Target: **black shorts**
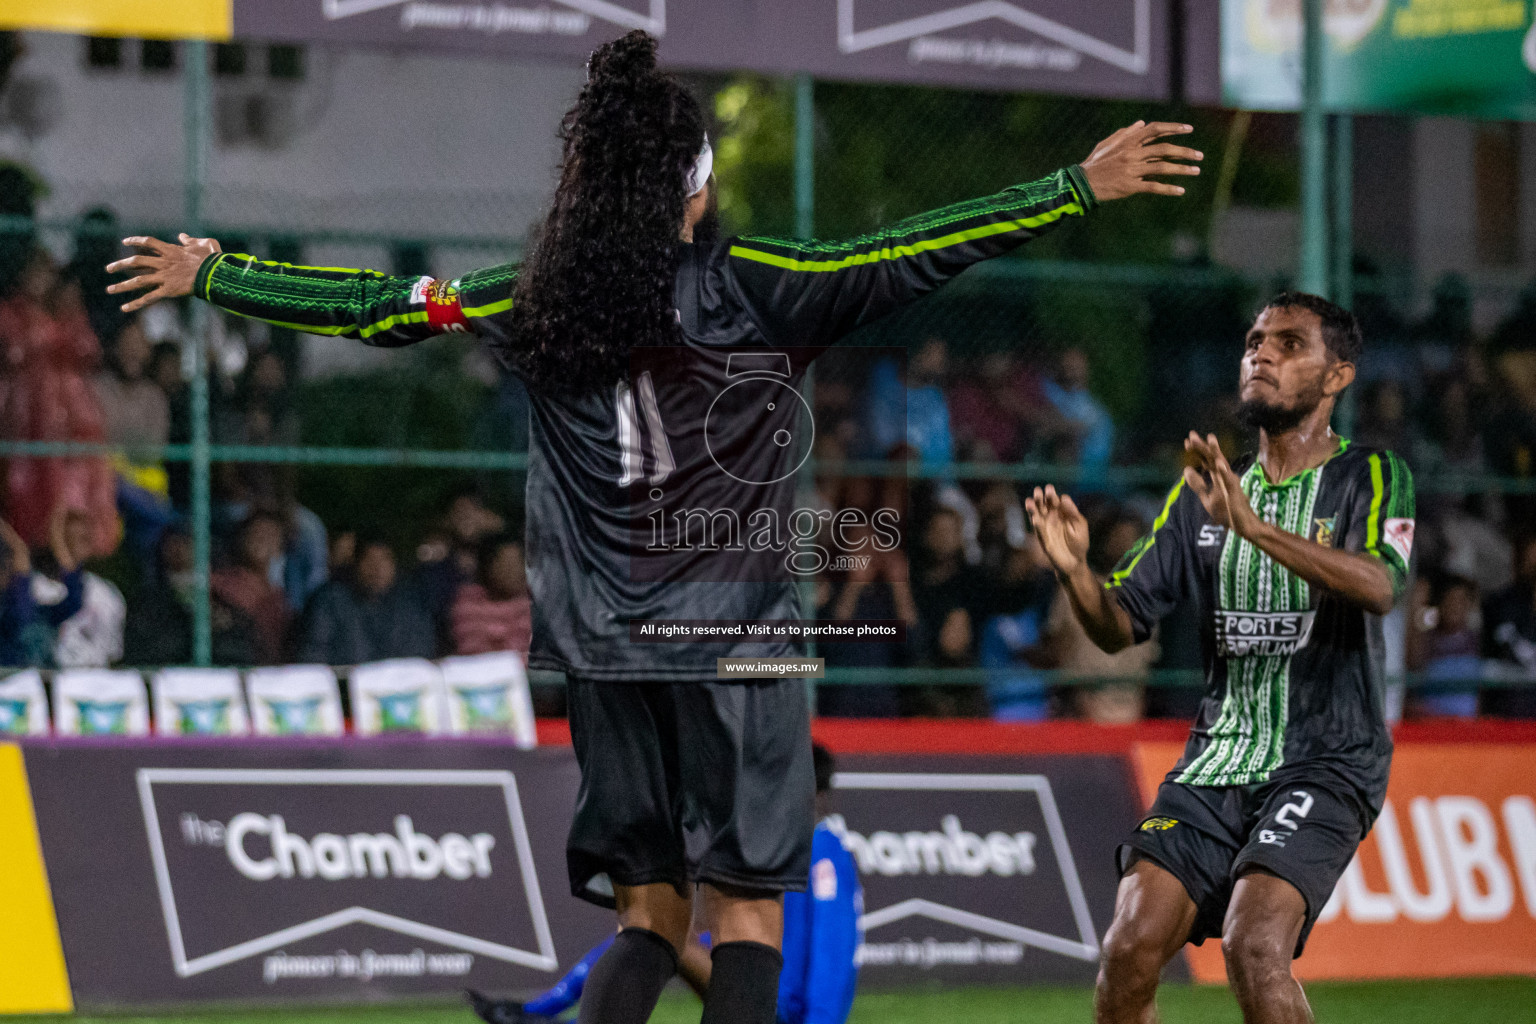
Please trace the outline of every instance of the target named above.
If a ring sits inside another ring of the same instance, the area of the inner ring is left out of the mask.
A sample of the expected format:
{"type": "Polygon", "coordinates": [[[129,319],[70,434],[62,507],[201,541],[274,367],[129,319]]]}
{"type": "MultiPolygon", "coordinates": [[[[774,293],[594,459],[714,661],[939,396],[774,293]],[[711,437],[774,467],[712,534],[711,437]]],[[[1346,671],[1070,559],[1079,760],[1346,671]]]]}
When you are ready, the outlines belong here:
{"type": "Polygon", "coordinates": [[[1197,945],[1220,935],[1235,882],[1249,868],[1260,868],[1292,884],[1306,900],[1306,918],[1293,955],[1299,957],[1312,928],[1375,816],[1355,792],[1332,775],[1289,773],[1285,779],[1244,787],[1204,787],[1164,781],[1149,814],[1116,853],[1122,875],[1130,865],[1132,851],[1148,858],[1177,877],[1197,906],[1197,917],[1187,940],[1197,945]]]}
{"type": "Polygon", "coordinates": [[[806,889],[814,824],[814,779],[807,699],[803,679],[718,683],[708,681],[640,684],[573,679],[569,681],[569,718],[582,780],[566,852],[572,893],[602,906],[613,907],[612,884],[630,886],[666,882],[685,894],[689,883],[707,882],[743,890],[772,893],[806,889]]]}

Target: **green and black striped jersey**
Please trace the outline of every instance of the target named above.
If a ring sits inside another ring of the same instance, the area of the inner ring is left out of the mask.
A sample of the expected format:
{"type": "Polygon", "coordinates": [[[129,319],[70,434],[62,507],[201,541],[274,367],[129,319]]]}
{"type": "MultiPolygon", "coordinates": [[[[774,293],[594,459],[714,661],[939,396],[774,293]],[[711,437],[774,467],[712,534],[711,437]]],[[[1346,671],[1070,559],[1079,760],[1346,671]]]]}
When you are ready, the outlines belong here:
{"type": "MultiPolygon", "coordinates": [[[[797,578],[784,573],[746,578],[757,535],[746,553],[729,543],[692,546],[686,531],[701,515],[711,531],[733,518],[750,529],[748,510],[785,524],[793,511],[794,477],[781,471],[780,418],[798,406],[795,401],[714,403],[722,395],[797,389],[814,354],[851,332],[942,285],[976,262],[1004,254],[1096,205],[1080,167],[1070,167],[1038,181],[920,215],[865,236],[837,243],[749,237],[682,246],[673,297],[680,329],[676,350],[636,349],[628,379],[585,381],[578,389],[551,394],[531,389],[530,455],[526,502],[528,575],[533,604],[531,666],[620,681],[715,679],[718,657],[785,657],[803,654],[801,641],[750,639],[681,643],[632,642],[630,624],[650,620],[788,620],[801,618],[797,578]],[[667,511],[684,522],[682,542],[656,558],[653,515],[667,511]],[[743,377],[741,355],[768,357],[743,377]]],[[[235,313],[310,332],[396,347],[455,330],[479,335],[513,373],[518,371],[521,346],[510,325],[516,268],[499,266],[449,281],[392,277],[365,270],[295,267],[239,255],[218,255],[204,261],[194,294],[235,313]]]]}
{"type": "MultiPolygon", "coordinates": [[[[1203,786],[1245,786],[1264,782],[1294,766],[1332,766],[1378,808],[1384,797],[1392,747],[1384,712],[1382,619],[1303,579],[1248,542],[1212,522],[1199,499],[1180,482],[1171,492],[1150,534],[1132,547],[1105,585],[1129,613],[1138,642],[1182,599],[1198,601],[1207,683],[1206,693],[1184,754],[1168,780],[1203,786]]],[[[1240,469],[1242,487],[1258,515],[1269,523],[1322,544],[1379,558],[1390,574],[1397,597],[1406,586],[1414,528],[1414,492],[1410,471],[1394,454],[1341,441],[1339,451],[1325,464],[1272,484],[1256,462],[1240,469]]]]}

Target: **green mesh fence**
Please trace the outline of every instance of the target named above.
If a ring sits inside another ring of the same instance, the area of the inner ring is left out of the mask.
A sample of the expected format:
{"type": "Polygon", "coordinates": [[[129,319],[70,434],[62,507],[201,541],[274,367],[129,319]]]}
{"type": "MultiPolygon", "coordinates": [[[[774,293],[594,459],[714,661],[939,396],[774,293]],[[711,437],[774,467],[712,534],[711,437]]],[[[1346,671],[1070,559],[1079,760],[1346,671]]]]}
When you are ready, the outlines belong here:
{"type": "MultiPolygon", "coordinates": [[[[795,82],[745,75],[691,78],[714,116],[720,212],[727,232],[791,235],[808,212],[818,237],[848,237],[949,202],[994,191],[1082,160],[1100,139],[1136,119],[1190,122],[1205,171],[1183,200],[1146,197],[1113,205],[961,280],[850,341],[923,353],[953,401],[955,387],[1024,389],[1079,376],[1111,424],[1106,453],[1094,463],[1083,436],[1035,423],[1004,431],[952,407],[953,457],[943,465],[882,466],[853,451],[843,472],[955,483],[977,505],[1045,481],[1087,489],[1104,509],[1142,510],[1177,476],[1179,444],[1189,429],[1217,432],[1232,451],[1247,443],[1232,414],[1241,336],[1263,298],[1293,279],[1297,160],[1294,118],[1184,107],[816,82],[810,122],[797,113],[795,82]],[[1254,267],[1250,233],[1268,230],[1277,262],[1254,267]]],[[[334,117],[341,84],[376,54],[301,50],[300,79],[266,89],[226,70],[213,75],[211,160],[200,207],[225,248],[294,261],[447,277],[518,255],[552,185],[557,112],[579,83],[579,69],[560,70],[522,92],[501,65],[465,63],[455,76],[401,71],[401,96],[349,110],[352,152],[305,125],[334,117]],[[473,157],[442,150],[436,127],[411,111],[453,112],[466,92],[500,82],[509,101],[476,130],[539,140],[484,188],[434,189],[434,172],[473,157]],[[280,114],[296,120],[274,153],[326,186],[260,175],[260,130],[280,114]],[[371,188],[380,161],[411,187],[371,188]]],[[[406,559],[440,527],[448,499],[468,487],[516,527],[527,447],[526,396],[471,341],[451,338],[388,353],[213,316],[209,333],[214,557],[227,553],[233,521],[256,494],[310,510],[334,535],[359,529],[383,533],[406,559]]],[[[1454,505],[1469,494],[1489,496],[1512,533],[1536,491],[1530,439],[1485,433],[1481,459],[1456,458],[1458,429],[1441,385],[1471,388],[1462,405],[1508,406],[1507,367],[1518,377],[1529,309],[1513,291],[1499,297],[1493,328],[1473,329],[1470,307],[1491,301],[1449,281],[1429,297],[1404,280],[1361,265],[1351,281],[1373,351],[1358,407],[1359,428],[1389,436],[1392,391],[1415,423],[1419,491],[1454,505]],[[1386,368],[1407,358],[1427,368],[1404,377],[1386,368]]],[[[0,167],[0,287],[18,287],[34,244],[69,266],[109,359],[124,323],[96,296],[117,237],[138,230],[172,236],[179,228],[185,185],[173,160],[133,183],[92,185],[88,166],[54,183],[0,167]],[[97,204],[117,213],[84,218],[97,204]]],[[[110,453],[165,467],[174,504],[189,509],[193,450],[183,393],[175,395],[167,447],[82,437],[0,437],[0,456],[19,461],[110,453]]],[[[952,684],[971,694],[990,677],[972,661],[830,668],[829,682],[952,684]]],[[[186,308],[145,323],[165,359],[193,345],[186,308]]],[[[818,415],[859,416],[860,382],[832,379],[818,387],[818,415]]],[[[145,570],[121,550],[107,568],[132,602],[145,570]]],[[[1146,678],[1175,687],[1192,681],[1186,664],[1146,678]]],[[[929,709],[976,710],[974,699],[938,699],[929,709]]],[[[151,90],[164,84],[139,79],[124,86],[151,90]]]]}

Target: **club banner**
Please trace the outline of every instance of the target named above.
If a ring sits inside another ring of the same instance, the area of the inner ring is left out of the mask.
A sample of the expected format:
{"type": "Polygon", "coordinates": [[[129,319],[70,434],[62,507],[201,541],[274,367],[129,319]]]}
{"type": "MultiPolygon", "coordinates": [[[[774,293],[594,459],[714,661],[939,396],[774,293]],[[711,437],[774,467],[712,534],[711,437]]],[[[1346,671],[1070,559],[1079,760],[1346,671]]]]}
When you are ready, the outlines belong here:
{"type": "Polygon", "coordinates": [[[1126,759],[1109,755],[986,757],[902,756],[841,757],[836,782],[834,823],[857,862],[865,892],[864,938],[860,985],[867,988],[971,984],[1091,983],[1096,973],[1101,938],[1112,916],[1117,879],[1113,864],[1113,848],[1140,818],[1126,759]]]}
{"type": "MultiPolygon", "coordinates": [[[[1536,116],[1536,38],[1528,0],[1326,0],[1324,24],[1325,43],[1324,96],[1326,106],[1339,111],[1413,111],[1418,113],[1515,119],[1536,116]]],[[[1295,0],[1222,0],[1222,92],[1228,105],[1262,109],[1293,110],[1299,108],[1301,84],[1301,4],[1295,0]]]]}
{"type": "Polygon", "coordinates": [[[805,72],[828,78],[904,82],[1135,98],[1161,98],[1168,92],[1168,0],[786,0],[739,0],[728,4],[703,0],[553,0],[547,3],[489,0],[234,0],[234,31],[242,38],[377,45],[401,48],[583,59],[600,43],[638,27],[661,37],[663,58],[674,66],[702,69],[748,68],[772,73],[805,72]]]}
{"type": "Polygon", "coordinates": [[[499,991],[543,988],[611,930],[611,915],[568,896],[563,845],[575,798],[578,772],[570,750],[519,751],[507,743],[376,739],[364,742],[306,740],[59,743],[28,746],[27,768],[76,1003],[86,1006],[166,1004],[223,1000],[357,1000],[458,991],[467,986],[499,991]]]}
{"type": "MultiPolygon", "coordinates": [[[[1381,814],[1328,903],[1295,970],[1302,980],[1519,975],[1536,974],[1536,777],[1531,768],[1536,751],[1529,743],[1401,743],[1394,754],[1387,799],[1381,814]]],[[[1136,754],[1144,794],[1149,798],[1182,751],[1182,743],[1139,744],[1136,754]]],[[[1187,948],[1192,974],[1200,981],[1219,982],[1226,978],[1218,942],[1187,948]]]]}

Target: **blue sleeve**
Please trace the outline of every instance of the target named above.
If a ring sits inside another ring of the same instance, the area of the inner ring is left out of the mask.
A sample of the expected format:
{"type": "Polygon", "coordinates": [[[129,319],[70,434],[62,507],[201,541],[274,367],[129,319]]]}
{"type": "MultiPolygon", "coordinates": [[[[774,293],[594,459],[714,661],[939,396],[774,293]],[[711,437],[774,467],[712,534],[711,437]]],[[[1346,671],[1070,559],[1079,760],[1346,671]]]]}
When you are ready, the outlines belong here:
{"type": "Polygon", "coordinates": [[[802,964],[794,976],[799,984],[786,1000],[786,981],[789,975],[790,926],[786,913],[785,972],[781,977],[779,1018],[787,1024],[844,1024],[851,1010],[857,979],[857,956],[860,939],[859,919],[863,907],[856,867],[838,838],[825,828],[818,828],[813,846],[813,863],[809,891],[803,895],[796,894],[806,907],[796,924],[806,930],[797,940],[802,964]],[[798,1016],[789,1016],[785,1010],[798,1009],[798,1016]]]}
{"type": "Polygon", "coordinates": [[[586,954],[564,977],[548,990],[522,1005],[526,1014],[554,1018],[574,1006],[579,1002],[587,978],[591,969],[612,944],[615,938],[609,937],[586,954]]]}
{"type": "Polygon", "coordinates": [[[49,606],[41,606],[39,610],[44,621],[52,627],[57,627],[78,613],[83,607],[84,570],[78,568],[61,576],[61,581],[66,589],[65,597],[57,604],[49,606]]]}
{"type": "Polygon", "coordinates": [[[807,892],[786,892],[784,900],[784,930],[782,944],[783,965],[781,969],[777,1010],[777,1020],[783,1024],[802,1024],[805,1018],[805,992],[810,966],[811,899],[807,892]]]}

